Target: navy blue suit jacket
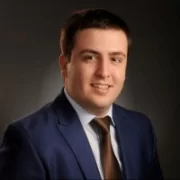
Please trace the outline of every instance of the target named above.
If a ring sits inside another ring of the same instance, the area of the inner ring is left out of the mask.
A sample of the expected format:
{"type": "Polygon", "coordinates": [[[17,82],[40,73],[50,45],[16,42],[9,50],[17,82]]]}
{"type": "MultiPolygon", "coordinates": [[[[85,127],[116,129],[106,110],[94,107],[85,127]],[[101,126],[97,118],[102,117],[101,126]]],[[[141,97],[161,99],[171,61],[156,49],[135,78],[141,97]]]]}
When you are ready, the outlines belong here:
{"type": "MultiPolygon", "coordinates": [[[[92,152],[84,131],[76,113],[62,92],[53,102],[48,104],[36,112],[13,123],[6,129],[0,149],[0,179],[3,180],[8,179],[27,180],[40,179],[38,180],[53,179],[100,179],[100,175],[92,152]]],[[[148,118],[143,114],[127,110],[115,104],[113,106],[113,117],[115,122],[121,161],[123,169],[123,175],[124,179],[162,179],[162,176],[157,154],[156,142],[152,127],[148,118]]]]}

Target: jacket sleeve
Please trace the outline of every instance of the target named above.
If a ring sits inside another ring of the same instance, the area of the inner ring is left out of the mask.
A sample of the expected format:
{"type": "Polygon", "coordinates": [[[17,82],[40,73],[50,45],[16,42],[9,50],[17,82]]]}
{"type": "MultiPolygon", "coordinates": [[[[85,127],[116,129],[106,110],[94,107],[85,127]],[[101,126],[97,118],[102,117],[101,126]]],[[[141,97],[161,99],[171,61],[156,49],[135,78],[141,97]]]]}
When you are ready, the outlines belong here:
{"type": "Polygon", "coordinates": [[[0,147],[0,179],[3,180],[23,180],[21,179],[32,180],[41,179],[41,180],[45,179],[45,170],[44,170],[42,162],[39,157],[26,131],[22,129],[16,127],[12,125],[10,125],[5,132],[4,135],[2,143],[0,147]]]}

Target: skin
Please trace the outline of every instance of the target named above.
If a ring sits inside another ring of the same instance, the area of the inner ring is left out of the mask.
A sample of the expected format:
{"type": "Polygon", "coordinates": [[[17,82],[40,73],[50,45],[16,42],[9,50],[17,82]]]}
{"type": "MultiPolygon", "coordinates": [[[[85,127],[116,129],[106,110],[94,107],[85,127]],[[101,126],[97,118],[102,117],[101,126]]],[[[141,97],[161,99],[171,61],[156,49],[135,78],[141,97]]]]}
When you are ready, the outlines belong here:
{"type": "Polygon", "coordinates": [[[75,44],[73,48],[70,61],[65,56],[61,55],[59,61],[62,75],[64,79],[64,85],[69,95],[81,106],[89,112],[97,116],[101,117],[105,115],[109,108],[115,101],[119,95],[123,87],[125,79],[126,71],[128,48],[128,42],[127,38],[125,34],[122,30],[112,29],[103,29],[89,28],[84,30],[77,32],[75,38],[75,44]]]}

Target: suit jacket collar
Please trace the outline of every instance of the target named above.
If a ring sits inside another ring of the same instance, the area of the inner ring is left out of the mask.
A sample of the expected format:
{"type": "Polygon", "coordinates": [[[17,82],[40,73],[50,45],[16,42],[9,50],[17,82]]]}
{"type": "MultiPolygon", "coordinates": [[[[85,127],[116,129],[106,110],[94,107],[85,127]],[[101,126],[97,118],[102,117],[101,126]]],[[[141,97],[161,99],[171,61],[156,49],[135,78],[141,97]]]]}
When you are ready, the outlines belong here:
{"type": "Polygon", "coordinates": [[[86,179],[101,179],[96,163],[87,138],[83,128],[79,119],[75,111],[69,102],[66,98],[63,91],[62,91],[60,95],[57,97],[52,105],[58,117],[58,126],[60,133],[64,138],[68,144],[70,149],[71,149],[74,154],[83,173],[86,179]]]}
{"type": "Polygon", "coordinates": [[[131,121],[133,117],[130,118],[128,115],[129,113],[125,109],[120,107],[116,105],[114,105],[113,110],[113,115],[116,126],[117,139],[120,151],[120,157],[122,164],[123,171],[123,175],[124,179],[132,179],[137,176],[134,174],[137,172],[133,171],[137,168],[137,160],[135,155],[136,153],[136,149],[135,145],[136,137],[135,137],[133,132],[134,130],[134,128],[131,121]]]}

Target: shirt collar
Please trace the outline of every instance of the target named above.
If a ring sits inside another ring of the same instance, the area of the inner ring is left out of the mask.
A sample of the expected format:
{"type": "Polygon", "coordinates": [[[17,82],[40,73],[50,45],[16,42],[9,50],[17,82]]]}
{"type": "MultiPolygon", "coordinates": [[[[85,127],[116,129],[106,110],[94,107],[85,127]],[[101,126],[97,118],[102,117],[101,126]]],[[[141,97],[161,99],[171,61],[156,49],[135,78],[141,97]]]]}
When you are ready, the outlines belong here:
{"type": "MultiPolygon", "coordinates": [[[[64,87],[64,92],[66,97],[72,106],[75,110],[83,126],[87,126],[90,122],[90,121],[96,117],[96,116],[90,113],[77,103],[72,99],[65,88],[64,87]]],[[[106,116],[109,116],[111,119],[112,124],[115,125],[114,122],[112,114],[112,105],[111,105],[108,112],[107,111],[106,116]]]]}

